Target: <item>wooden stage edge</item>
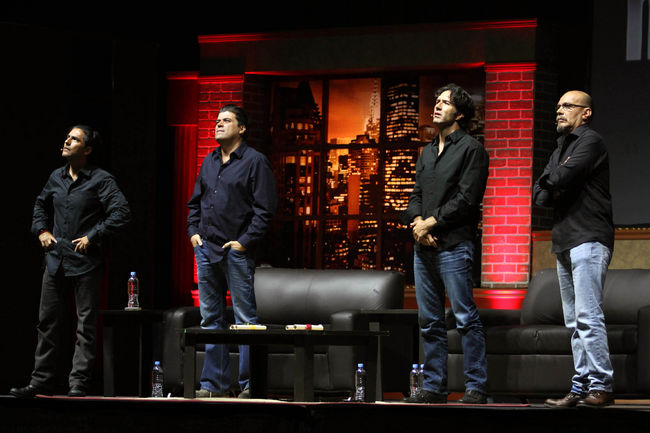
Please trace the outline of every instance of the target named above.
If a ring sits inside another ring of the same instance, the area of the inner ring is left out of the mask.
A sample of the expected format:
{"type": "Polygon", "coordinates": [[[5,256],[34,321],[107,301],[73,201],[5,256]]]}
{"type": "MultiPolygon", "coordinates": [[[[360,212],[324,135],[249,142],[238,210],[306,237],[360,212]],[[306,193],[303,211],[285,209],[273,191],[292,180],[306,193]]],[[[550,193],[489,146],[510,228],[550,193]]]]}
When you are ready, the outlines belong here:
{"type": "Polygon", "coordinates": [[[650,400],[617,400],[616,405],[600,409],[581,408],[563,409],[546,409],[541,403],[525,404],[462,405],[458,404],[434,405],[405,404],[398,402],[357,403],[333,402],[302,403],[263,399],[256,400],[214,399],[95,397],[78,398],[52,397],[24,400],[0,395],[0,429],[3,433],[24,432],[119,432],[124,433],[206,431],[251,432],[319,432],[326,433],[387,431],[398,432],[421,428],[428,425],[460,432],[545,432],[554,431],[627,432],[647,432],[650,425],[650,400]]]}

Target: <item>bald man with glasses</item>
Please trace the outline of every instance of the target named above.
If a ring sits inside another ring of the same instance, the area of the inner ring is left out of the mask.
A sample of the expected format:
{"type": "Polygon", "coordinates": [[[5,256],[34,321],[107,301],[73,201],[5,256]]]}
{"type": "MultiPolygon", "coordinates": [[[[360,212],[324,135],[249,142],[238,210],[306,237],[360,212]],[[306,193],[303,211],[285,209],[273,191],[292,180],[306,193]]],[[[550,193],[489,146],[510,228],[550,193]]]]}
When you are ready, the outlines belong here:
{"type": "Polygon", "coordinates": [[[604,283],[614,244],[614,230],[609,182],[609,161],[607,149],[601,136],[589,127],[592,113],[592,97],[583,91],[569,91],[562,96],[556,107],[556,128],[559,135],[558,144],[541,176],[534,185],[533,197],[536,204],[553,207],[552,251],[557,257],[557,267],[565,324],[570,331],[575,372],[570,392],[561,399],[547,399],[545,405],[551,407],[565,407],[582,406],[599,407],[613,404],[613,370],[610,358],[602,304],[604,283]]]}

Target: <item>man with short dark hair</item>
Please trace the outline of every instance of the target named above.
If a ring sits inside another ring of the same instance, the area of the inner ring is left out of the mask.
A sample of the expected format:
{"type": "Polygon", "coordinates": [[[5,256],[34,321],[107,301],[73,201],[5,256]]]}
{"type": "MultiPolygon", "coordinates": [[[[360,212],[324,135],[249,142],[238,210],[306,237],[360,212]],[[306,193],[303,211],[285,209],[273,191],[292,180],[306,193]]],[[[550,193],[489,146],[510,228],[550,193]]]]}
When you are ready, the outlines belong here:
{"type": "MultiPolygon", "coordinates": [[[[188,232],[195,254],[197,265],[199,297],[202,320],[201,327],[208,329],[225,329],[227,325],[225,317],[226,291],[230,289],[236,324],[258,324],[254,289],[255,251],[268,229],[277,207],[277,197],[273,173],[268,159],[261,153],[248,146],[245,141],[248,123],[246,114],[239,106],[227,105],[220,110],[215,126],[215,138],[220,146],[206,156],[201,167],[192,196],[189,201],[188,232]]],[[[230,393],[229,355],[227,346],[208,344],[199,389],[195,395],[200,398],[227,397],[230,393]]],[[[239,371],[240,398],[249,398],[249,346],[240,346],[239,371]]]]}
{"type": "Polygon", "coordinates": [[[423,385],[418,394],[404,400],[414,403],[447,403],[447,333],[445,321],[445,291],[449,299],[462,340],[466,387],[461,403],[478,404],[487,402],[487,372],[485,338],[473,296],[472,270],[475,234],[481,214],[480,207],[487,183],[489,158],[482,144],[466,133],[465,129],[473,117],[475,109],[471,96],[462,88],[453,83],[437,90],[433,118],[438,134],[432,142],[424,147],[416,165],[416,182],[403,218],[410,224],[415,241],[414,268],[416,294],[425,360],[423,385]]]}
{"type": "Polygon", "coordinates": [[[592,116],[592,101],[590,95],[581,91],[569,91],[562,96],[556,108],[557,132],[561,134],[558,144],[541,176],[534,186],[533,196],[536,204],[553,207],[552,251],[557,257],[557,267],[565,324],[571,332],[571,342],[575,371],[570,392],[561,399],[547,399],[545,405],[551,407],[572,407],[578,405],[597,407],[613,404],[613,370],[610,358],[602,305],[604,283],[614,244],[614,230],[609,182],[609,164],[608,153],[601,136],[588,126],[592,116]]]}
{"type": "Polygon", "coordinates": [[[66,312],[69,292],[73,292],[77,314],[76,342],[72,367],[69,377],[69,397],[83,397],[87,393],[90,383],[95,354],[98,309],[101,283],[104,271],[104,258],[101,248],[106,237],[130,221],[130,209],[113,176],[101,169],[88,164],[88,158],[94,148],[100,145],[100,135],[89,126],[77,125],[70,130],[61,151],[68,164],[53,171],[34,205],[32,228],[46,253],[39,312],[38,341],[35,356],[35,365],[29,386],[21,388],[12,388],[9,393],[20,398],[30,398],[40,394],[51,394],[54,389],[58,340],[61,334],[60,316],[66,312]]]}

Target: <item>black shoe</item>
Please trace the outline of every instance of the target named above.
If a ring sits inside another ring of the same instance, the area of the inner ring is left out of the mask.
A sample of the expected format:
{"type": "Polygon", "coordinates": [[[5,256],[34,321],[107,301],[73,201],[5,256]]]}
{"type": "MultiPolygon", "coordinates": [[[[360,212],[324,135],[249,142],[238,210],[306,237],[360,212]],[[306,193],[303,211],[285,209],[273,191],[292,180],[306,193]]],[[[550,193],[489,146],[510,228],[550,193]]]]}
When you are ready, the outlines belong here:
{"type": "Polygon", "coordinates": [[[447,398],[446,394],[441,394],[421,389],[422,390],[418,390],[415,396],[410,396],[403,399],[402,401],[408,403],[419,403],[438,404],[442,404],[447,403],[447,398]]]}
{"type": "Polygon", "coordinates": [[[70,388],[68,395],[70,397],[85,397],[87,394],[86,390],[83,386],[75,385],[70,388]]]}
{"type": "Polygon", "coordinates": [[[37,394],[47,395],[51,395],[50,392],[42,388],[34,386],[30,384],[26,386],[19,388],[11,388],[10,393],[13,396],[17,398],[34,398],[37,394]]]}
{"type": "Polygon", "coordinates": [[[463,404],[487,404],[487,395],[481,392],[474,390],[467,390],[462,398],[457,402],[463,404]]]}

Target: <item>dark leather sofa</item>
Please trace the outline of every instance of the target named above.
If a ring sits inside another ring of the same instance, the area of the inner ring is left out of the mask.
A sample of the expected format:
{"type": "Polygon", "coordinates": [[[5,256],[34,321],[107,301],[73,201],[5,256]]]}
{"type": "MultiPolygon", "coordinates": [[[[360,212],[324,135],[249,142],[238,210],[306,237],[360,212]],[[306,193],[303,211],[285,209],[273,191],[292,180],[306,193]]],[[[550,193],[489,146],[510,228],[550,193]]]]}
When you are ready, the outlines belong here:
{"type": "MultiPolygon", "coordinates": [[[[570,390],[572,376],[574,372],[569,332],[564,326],[558,279],[555,269],[544,269],[535,274],[531,281],[521,310],[481,310],[480,314],[486,331],[488,360],[488,382],[489,392],[494,395],[509,395],[528,398],[556,395],[563,395],[570,390]]],[[[608,270],[604,291],[604,308],[611,359],[613,364],[616,396],[650,396],[650,270],[642,269],[608,270]]],[[[464,384],[460,335],[454,328],[453,315],[448,318],[449,360],[449,391],[463,392],[464,384]]]]}
{"type": "MultiPolygon", "coordinates": [[[[255,280],[255,289],[259,320],[261,324],[278,325],[307,323],[324,325],[326,329],[349,330],[368,330],[368,316],[361,311],[382,311],[402,308],[404,296],[404,276],[400,272],[368,270],[322,270],[265,268],[256,269],[255,280]]],[[[183,395],[182,337],[183,329],[198,326],[200,321],[199,307],[179,307],[165,312],[163,322],[163,358],[165,390],[175,395],[183,395]]],[[[350,392],[354,386],[354,370],[360,355],[350,346],[316,347],[314,357],[314,391],[320,394],[350,392]]],[[[292,348],[270,347],[268,358],[268,391],[273,393],[290,394],[293,389],[294,367],[294,356],[292,348]]],[[[237,346],[231,346],[231,383],[237,384],[237,346]]],[[[401,369],[404,373],[404,387],[408,387],[407,376],[411,355],[402,351],[401,369]]],[[[204,358],[204,353],[200,347],[197,356],[197,374],[195,386],[197,386],[204,358]]],[[[390,347],[382,341],[382,352],[390,347]]]]}

